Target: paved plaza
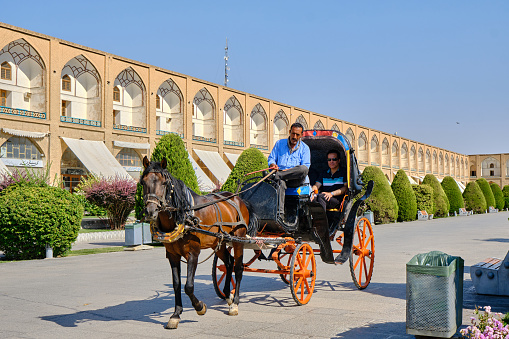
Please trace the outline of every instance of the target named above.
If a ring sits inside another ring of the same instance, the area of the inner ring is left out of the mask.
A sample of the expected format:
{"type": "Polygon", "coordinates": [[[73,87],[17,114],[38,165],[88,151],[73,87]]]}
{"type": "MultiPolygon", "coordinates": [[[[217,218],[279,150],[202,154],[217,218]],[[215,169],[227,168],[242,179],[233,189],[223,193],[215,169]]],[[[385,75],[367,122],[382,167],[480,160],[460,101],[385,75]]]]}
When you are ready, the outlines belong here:
{"type": "MultiPolygon", "coordinates": [[[[465,259],[463,324],[467,325],[475,305],[491,305],[494,311],[509,312],[509,297],[476,296],[469,274],[470,266],[487,257],[504,257],[509,249],[509,212],[500,213],[380,225],[374,227],[376,247],[374,271],[371,284],[363,291],[357,290],[351,280],[348,264],[341,266],[327,265],[318,260],[316,289],[310,302],[303,306],[296,306],[289,288],[277,275],[245,274],[241,290],[240,314],[235,317],[228,316],[226,303],[215,295],[211,279],[212,259],[198,266],[194,293],[208,305],[207,315],[198,316],[184,293],[184,310],[178,330],[165,330],[164,326],[173,310],[174,304],[170,268],[162,247],[141,251],[130,251],[53,259],[0,263],[0,338],[264,338],[414,338],[405,332],[406,264],[415,254],[439,250],[465,259]]],[[[256,267],[275,268],[273,262],[259,262],[256,267]]],[[[102,246],[100,241],[89,246],[102,246]]],[[[102,245],[116,244],[111,242],[102,245]]]]}

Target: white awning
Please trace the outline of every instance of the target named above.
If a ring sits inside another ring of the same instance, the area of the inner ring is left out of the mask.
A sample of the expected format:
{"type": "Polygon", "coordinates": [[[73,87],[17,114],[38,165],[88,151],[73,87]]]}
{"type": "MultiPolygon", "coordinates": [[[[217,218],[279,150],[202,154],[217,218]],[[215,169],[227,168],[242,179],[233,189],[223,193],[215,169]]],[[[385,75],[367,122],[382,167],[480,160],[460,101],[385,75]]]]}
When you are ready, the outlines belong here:
{"type": "Polygon", "coordinates": [[[5,174],[5,173],[10,174],[10,171],[9,170],[1,159],[0,160],[0,175],[5,174]]]}
{"type": "Polygon", "coordinates": [[[142,149],[149,150],[150,148],[150,144],[148,143],[139,143],[127,142],[117,141],[113,141],[113,145],[120,148],[142,149]]]}
{"type": "Polygon", "coordinates": [[[231,171],[230,169],[223,160],[220,155],[216,152],[206,151],[194,149],[195,152],[200,159],[210,171],[214,176],[218,182],[223,183],[226,181],[231,171]]]}
{"type": "Polygon", "coordinates": [[[417,176],[410,176],[419,184],[421,183],[423,179],[421,177],[417,176]]]}
{"type": "Polygon", "coordinates": [[[49,133],[33,132],[19,130],[7,128],[2,128],[3,132],[12,135],[21,137],[38,138],[44,138],[49,133]]]}
{"type": "Polygon", "coordinates": [[[131,177],[110,152],[107,148],[104,143],[100,141],[80,140],[63,137],[61,137],[71,150],[87,169],[91,173],[105,177],[113,177],[118,176],[127,178],[131,178],[131,177]]]}
{"type": "Polygon", "coordinates": [[[226,152],[224,153],[230,162],[235,166],[237,161],[240,156],[240,154],[237,154],[227,153],[226,152]]]}
{"type": "Polygon", "coordinates": [[[198,184],[201,191],[208,192],[209,192],[216,188],[214,184],[198,165],[194,159],[193,159],[189,153],[188,152],[188,156],[190,161],[192,165],[198,180],[198,184]]]}
{"type": "Polygon", "coordinates": [[[461,192],[463,193],[466,188],[461,182],[455,180],[461,192]]]}

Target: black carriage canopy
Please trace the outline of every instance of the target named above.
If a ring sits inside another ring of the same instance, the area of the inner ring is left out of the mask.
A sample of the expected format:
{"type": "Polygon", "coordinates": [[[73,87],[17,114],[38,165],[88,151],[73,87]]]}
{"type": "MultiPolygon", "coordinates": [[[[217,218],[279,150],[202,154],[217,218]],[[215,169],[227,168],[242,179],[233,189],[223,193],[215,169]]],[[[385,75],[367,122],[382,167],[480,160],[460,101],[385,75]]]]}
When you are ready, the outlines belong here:
{"type": "Polygon", "coordinates": [[[356,159],[352,148],[348,139],[341,132],[330,130],[307,130],[303,132],[302,141],[306,143],[310,148],[311,154],[311,166],[308,174],[311,186],[315,183],[320,174],[328,170],[327,159],[327,152],[330,150],[339,150],[340,164],[341,168],[346,168],[348,181],[348,188],[355,193],[361,192],[362,187],[362,183],[360,179],[360,175],[356,159]]]}

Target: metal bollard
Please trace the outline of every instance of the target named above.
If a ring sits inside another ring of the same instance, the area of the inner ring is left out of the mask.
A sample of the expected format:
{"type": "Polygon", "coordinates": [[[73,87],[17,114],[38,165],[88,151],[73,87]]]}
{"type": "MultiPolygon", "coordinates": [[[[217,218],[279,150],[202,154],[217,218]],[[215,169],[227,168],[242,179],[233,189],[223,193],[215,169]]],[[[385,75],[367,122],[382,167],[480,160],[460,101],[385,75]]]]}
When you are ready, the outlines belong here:
{"type": "Polygon", "coordinates": [[[53,258],[53,251],[52,247],[48,244],[46,244],[46,259],[51,258],[53,258]]]}

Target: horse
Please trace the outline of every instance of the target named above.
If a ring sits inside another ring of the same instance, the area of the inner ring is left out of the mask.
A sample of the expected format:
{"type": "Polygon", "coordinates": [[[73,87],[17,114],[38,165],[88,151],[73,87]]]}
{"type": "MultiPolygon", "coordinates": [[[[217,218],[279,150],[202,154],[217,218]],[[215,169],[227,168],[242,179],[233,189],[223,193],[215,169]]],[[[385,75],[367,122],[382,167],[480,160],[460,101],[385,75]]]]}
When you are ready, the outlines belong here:
{"type": "Polygon", "coordinates": [[[143,160],[144,171],[139,180],[143,187],[145,220],[151,221],[151,230],[157,234],[173,234],[172,238],[168,241],[163,241],[166,252],[166,256],[171,266],[175,299],[175,309],[165,328],[170,329],[176,329],[180,321],[180,316],[183,310],[181,292],[181,259],[185,258],[187,262],[187,279],[184,289],[198,315],[204,315],[208,307],[194,295],[194,279],[200,253],[202,249],[212,248],[224,263],[226,268],[225,282],[223,292],[229,306],[228,314],[232,316],[238,315],[239,294],[243,271],[243,255],[244,245],[240,242],[232,242],[233,252],[233,258],[227,248],[227,244],[218,237],[208,234],[186,231],[184,225],[188,225],[221,235],[230,235],[238,237],[246,237],[248,229],[256,231],[256,217],[251,209],[237,196],[229,192],[213,193],[203,196],[198,195],[190,189],[181,181],[172,176],[167,169],[167,162],[165,158],[160,162],[150,162],[146,155],[143,160]],[[230,282],[232,278],[232,272],[235,272],[235,291],[231,291],[230,282]]]}

